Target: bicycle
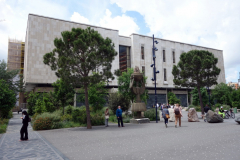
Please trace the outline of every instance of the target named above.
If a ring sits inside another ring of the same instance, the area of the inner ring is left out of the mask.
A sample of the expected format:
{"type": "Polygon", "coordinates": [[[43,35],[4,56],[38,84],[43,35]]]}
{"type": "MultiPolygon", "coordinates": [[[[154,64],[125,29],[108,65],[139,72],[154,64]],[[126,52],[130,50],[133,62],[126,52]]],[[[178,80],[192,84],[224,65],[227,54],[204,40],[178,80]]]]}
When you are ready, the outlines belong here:
{"type": "Polygon", "coordinates": [[[233,118],[234,119],[235,118],[235,114],[234,113],[231,108],[230,110],[230,114],[227,109],[226,111],[225,109],[225,118],[228,119],[229,119],[229,117],[233,118]]]}

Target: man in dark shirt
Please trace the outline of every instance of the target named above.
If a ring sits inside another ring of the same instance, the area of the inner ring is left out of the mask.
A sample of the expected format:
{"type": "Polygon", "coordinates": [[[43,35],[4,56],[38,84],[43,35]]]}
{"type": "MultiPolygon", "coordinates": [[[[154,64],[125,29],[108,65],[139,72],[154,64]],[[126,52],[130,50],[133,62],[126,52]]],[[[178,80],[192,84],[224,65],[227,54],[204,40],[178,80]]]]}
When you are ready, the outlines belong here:
{"type": "Polygon", "coordinates": [[[210,109],[207,103],[206,106],[204,108],[204,112],[207,113],[209,109],[210,111],[210,109]]]}

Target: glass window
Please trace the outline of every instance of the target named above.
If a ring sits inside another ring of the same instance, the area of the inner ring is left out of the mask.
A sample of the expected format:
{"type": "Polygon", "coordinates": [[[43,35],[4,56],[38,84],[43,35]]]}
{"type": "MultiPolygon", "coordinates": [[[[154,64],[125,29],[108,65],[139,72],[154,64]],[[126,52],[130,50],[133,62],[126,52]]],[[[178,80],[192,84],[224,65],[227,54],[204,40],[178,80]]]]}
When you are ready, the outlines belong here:
{"type": "Polygon", "coordinates": [[[165,57],[165,50],[163,50],[163,62],[166,62],[165,57]]]}
{"type": "Polygon", "coordinates": [[[141,58],[144,59],[144,48],[145,47],[141,46],[141,58]]]}
{"type": "Polygon", "coordinates": [[[166,68],[164,68],[164,81],[167,81],[166,72],[166,68]]]}
{"type": "Polygon", "coordinates": [[[130,47],[124,46],[119,46],[119,67],[121,71],[122,72],[126,72],[128,67],[129,68],[131,67],[130,58],[130,47]]]}
{"type": "Polygon", "coordinates": [[[173,58],[173,63],[175,63],[175,51],[172,52],[173,58]]]}
{"type": "Polygon", "coordinates": [[[145,66],[142,66],[142,72],[145,77],[145,66]]]}

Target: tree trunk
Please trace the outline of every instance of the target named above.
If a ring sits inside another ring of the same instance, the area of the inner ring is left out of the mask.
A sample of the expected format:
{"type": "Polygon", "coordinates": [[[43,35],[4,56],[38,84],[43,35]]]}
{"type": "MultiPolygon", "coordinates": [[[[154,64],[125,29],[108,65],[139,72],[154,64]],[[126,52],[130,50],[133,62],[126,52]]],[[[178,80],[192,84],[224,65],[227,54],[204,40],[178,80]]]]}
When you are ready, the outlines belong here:
{"type": "Polygon", "coordinates": [[[87,121],[87,129],[92,129],[91,123],[90,112],[89,108],[88,93],[88,86],[86,85],[84,85],[85,91],[85,103],[86,107],[87,121]]]}
{"type": "Polygon", "coordinates": [[[198,91],[199,97],[201,109],[202,114],[204,114],[204,109],[202,99],[200,88],[199,86],[197,87],[198,91]]]}

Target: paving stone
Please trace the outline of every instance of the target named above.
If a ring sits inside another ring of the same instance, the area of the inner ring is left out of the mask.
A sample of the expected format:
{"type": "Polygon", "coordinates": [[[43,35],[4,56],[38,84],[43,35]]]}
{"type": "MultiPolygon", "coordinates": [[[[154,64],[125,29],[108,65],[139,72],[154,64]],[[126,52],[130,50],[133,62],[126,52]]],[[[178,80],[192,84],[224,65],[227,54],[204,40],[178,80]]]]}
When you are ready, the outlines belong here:
{"type": "Polygon", "coordinates": [[[44,160],[49,159],[60,160],[67,159],[66,157],[61,154],[58,153],[61,153],[40,135],[35,131],[33,131],[31,126],[29,123],[28,129],[28,133],[29,141],[23,141],[19,142],[20,136],[20,130],[22,125],[21,114],[19,114],[15,113],[13,118],[9,120],[9,124],[7,130],[7,132],[1,137],[0,142],[0,159],[2,160],[6,160],[10,159],[12,160],[17,159],[15,160],[27,159],[25,160],[34,159],[42,159],[44,160]]]}

